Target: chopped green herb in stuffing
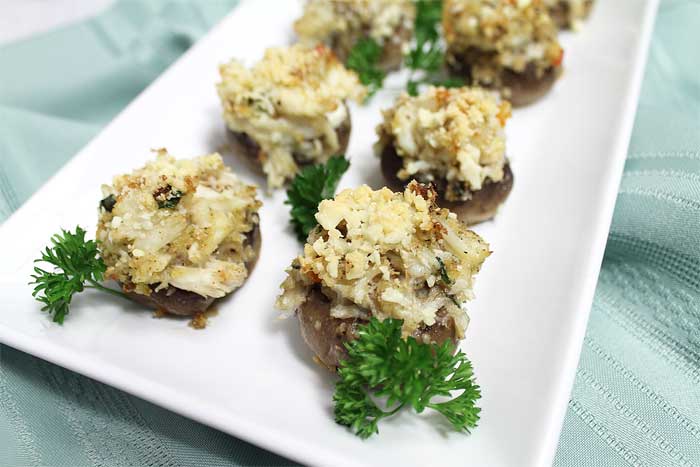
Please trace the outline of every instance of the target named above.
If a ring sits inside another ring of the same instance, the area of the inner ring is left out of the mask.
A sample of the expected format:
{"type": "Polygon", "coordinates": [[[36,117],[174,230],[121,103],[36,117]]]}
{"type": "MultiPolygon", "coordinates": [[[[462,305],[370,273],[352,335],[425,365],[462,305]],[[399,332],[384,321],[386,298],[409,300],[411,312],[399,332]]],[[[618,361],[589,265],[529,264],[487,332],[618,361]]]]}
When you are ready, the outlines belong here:
{"type": "Polygon", "coordinates": [[[100,201],[100,206],[108,212],[111,212],[114,207],[116,203],[116,199],[114,195],[112,194],[111,194],[106,197],[100,201]]]}
{"type": "Polygon", "coordinates": [[[449,276],[444,263],[442,259],[438,257],[436,257],[436,259],[439,265],[439,269],[442,282],[446,285],[450,285],[452,284],[452,280],[449,276]]]}
{"type": "Polygon", "coordinates": [[[175,208],[178,204],[183,195],[181,191],[175,189],[171,186],[167,185],[156,190],[153,195],[160,209],[170,209],[175,208]]]}

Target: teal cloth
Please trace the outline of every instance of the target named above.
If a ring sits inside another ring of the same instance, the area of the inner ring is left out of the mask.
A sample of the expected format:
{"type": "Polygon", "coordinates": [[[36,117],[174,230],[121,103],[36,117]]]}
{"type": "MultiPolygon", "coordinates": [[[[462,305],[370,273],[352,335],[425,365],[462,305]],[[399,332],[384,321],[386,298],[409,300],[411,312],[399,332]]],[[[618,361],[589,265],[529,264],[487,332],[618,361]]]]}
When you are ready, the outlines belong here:
{"type": "MultiPolygon", "coordinates": [[[[658,18],[631,145],[586,338],[555,462],[557,466],[594,465],[700,465],[700,186],[700,2],[690,0],[664,0],[658,18]]],[[[235,4],[236,0],[165,0],[145,2],[122,1],[92,20],[0,48],[0,221],[11,213],[178,55],[235,4]]],[[[0,348],[0,465],[14,466],[163,465],[288,465],[286,460],[99,383],[7,347],[0,348]]]]}

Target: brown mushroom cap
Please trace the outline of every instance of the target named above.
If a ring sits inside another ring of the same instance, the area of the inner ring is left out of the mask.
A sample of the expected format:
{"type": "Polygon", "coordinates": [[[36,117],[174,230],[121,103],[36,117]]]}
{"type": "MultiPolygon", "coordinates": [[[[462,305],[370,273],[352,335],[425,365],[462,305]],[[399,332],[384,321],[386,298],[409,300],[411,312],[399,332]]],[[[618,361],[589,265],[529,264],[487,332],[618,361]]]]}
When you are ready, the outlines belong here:
{"type": "MultiPolygon", "coordinates": [[[[440,190],[439,183],[436,188],[438,195],[438,204],[442,207],[449,209],[457,215],[459,219],[468,225],[479,223],[494,218],[498,208],[508,197],[513,185],[513,174],[509,164],[506,160],[503,178],[497,182],[487,180],[479,191],[471,191],[471,196],[469,200],[458,202],[444,200],[444,190],[440,190]]],[[[381,166],[383,174],[387,181],[389,187],[396,191],[403,189],[411,180],[402,181],[396,175],[403,165],[403,161],[397,153],[394,144],[387,144],[381,154],[381,166]]]]}
{"type": "Polygon", "coordinates": [[[540,76],[537,75],[534,64],[529,64],[523,72],[518,73],[508,69],[503,70],[501,78],[504,88],[509,89],[508,100],[516,107],[520,107],[528,105],[538,100],[550,91],[556,81],[561,73],[561,67],[550,67],[540,76]]]}
{"type": "MultiPolygon", "coordinates": [[[[357,338],[357,327],[367,322],[358,318],[335,318],[330,315],[330,301],[321,291],[319,287],[314,287],[309,290],[306,300],[297,310],[296,314],[299,321],[303,339],[323,364],[330,369],[334,369],[338,367],[340,361],[347,357],[345,343],[357,338]]],[[[438,321],[434,324],[415,331],[414,337],[420,341],[441,344],[449,340],[456,345],[457,341],[457,333],[455,324],[453,319],[448,317],[445,312],[438,312],[438,321]]]]}
{"type": "MultiPolygon", "coordinates": [[[[505,98],[514,106],[519,107],[528,105],[538,100],[550,91],[562,71],[561,66],[547,68],[542,74],[538,74],[534,63],[529,63],[523,72],[518,72],[505,68],[501,70],[499,86],[490,86],[484,83],[475,82],[471,84],[499,89],[505,98]]],[[[450,53],[447,57],[448,69],[453,73],[465,79],[468,83],[472,82],[471,65],[478,57],[483,56],[483,52],[473,49],[461,54],[450,53]]]]}

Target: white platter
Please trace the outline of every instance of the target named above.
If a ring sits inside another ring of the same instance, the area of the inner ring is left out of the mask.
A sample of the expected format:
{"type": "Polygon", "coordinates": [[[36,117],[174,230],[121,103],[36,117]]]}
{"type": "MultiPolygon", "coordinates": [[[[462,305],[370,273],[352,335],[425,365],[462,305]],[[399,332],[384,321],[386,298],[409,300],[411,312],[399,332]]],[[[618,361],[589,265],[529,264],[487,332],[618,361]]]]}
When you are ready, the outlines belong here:
{"type": "MultiPolygon", "coordinates": [[[[547,465],[554,455],[578,359],[631,131],[657,0],[599,1],[581,32],[563,34],[566,72],[551,94],[537,104],[515,112],[508,126],[508,148],[515,177],[515,188],[497,220],[477,227],[494,251],[477,279],[476,299],[468,305],[472,321],[463,348],[472,359],[483,394],[481,423],[471,436],[447,432],[431,417],[400,416],[380,425],[380,435],[364,442],[333,422],[331,403],[333,376],[316,366],[301,339],[294,319],[280,320],[272,305],[287,265],[300,248],[288,227],[288,212],[282,191],[264,199],[261,215],[263,246],[260,260],[246,286],[221,303],[207,330],[196,331],[179,319],[154,319],[150,313],[122,301],[89,292],[78,297],[64,326],[53,325],[30,295],[29,278],[32,262],[54,232],[80,224],[94,232],[101,184],[144,163],[151,148],[165,147],[181,158],[219,150],[227,141],[215,89],[217,65],[233,55],[253,63],[267,47],[291,42],[291,22],[300,12],[299,1],[245,1],[152,85],[0,228],[3,260],[0,264],[0,341],[119,388],[167,408],[301,462],[331,465],[380,464],[391,465],[468,464],[475,465],[547,465]]],[[[348,155],[353,163],[340,188],[366,183],[378,188],[382,184],[371,148],[380,107],[388,106],[394,95],[388,91],[376,97],[368,107],[352,107],[353,132],[348,155]]],[[[261,183],[235,154],[225,154],[225,161],[248,180],[261,183]]]]}

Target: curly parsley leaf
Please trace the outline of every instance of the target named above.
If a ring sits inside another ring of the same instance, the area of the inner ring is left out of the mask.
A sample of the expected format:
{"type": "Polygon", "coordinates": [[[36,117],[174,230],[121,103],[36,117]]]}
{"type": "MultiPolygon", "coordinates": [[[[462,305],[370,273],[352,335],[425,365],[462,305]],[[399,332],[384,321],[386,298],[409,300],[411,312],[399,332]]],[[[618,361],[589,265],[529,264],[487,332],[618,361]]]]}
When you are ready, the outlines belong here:
{"type": "Polygon", "coordinates": [[[406,90],[409,95],[414,97],[418,95],[419,91],[418,88],[421,83],[420,81],[409,79],[406,86],[406,90]]]}
{"type": "Polygon", "coordinates": [[[96,289],[119,296],[126,297],[122,292],[105,287],[101,285],[106,267],[100,256],[95,241],[85,239],[85,230],[78,226],[74,232],[63,230],[51,238],[52,245],[43,250],[41,257],[34,263],[46,263],[52,266],[51,271],[35,266],[30,285],[35,285],[32,295],[40,302],[44,304],[43,310],[48,312],[56,323],[62,324],[69,311],[73,295],[81,292],[87,288],[96,289]]]}
{"type": "Polygon", "coordinates": [[[342,156],[334,156],[324,164],[308,166],[302,169],[295,177],[287,191],[287,199],[285,203],[290,205],[291,222],[300,241],[304,242],[310,232],[317,224],[315,217],[320,202],[325,199],[333,198],[339,181],[350,165],[349,161],[342,156]]]}
{"type": "Polygon", "coordinates": [[[440,38],[439,28],[442,18],[442,0],[415,0],[416,7],[415,32],[416,40],[420,43],[426,43],[436,41],[440,38]]]}
{"type": "Polygon", "coordinates": [[[411,336],[404,340],[401,335],[402,321],[391,319],[379,320],[372,318],[367,324],[358,328],[358,338],[346,344],[348,358],[342,361],[338,370],[339,377],[333,398],[336,423],[350,427],[360,438],[367,438],[378,432],[378,422],[406,407],[413,408],[418,414],[429,408],[438,411],[451,423],[455,430],[468,433],[478,424],[480,409],[474,404],[481,397],[480,388],[476,385],[471,363],[461,351],[453,355],[454,345],[448,341],[442,345],[421,343],[411,336]],[[449,398],[454,390],[463,392],[447,401],[435,401],[436,398],[449,398]],[[383,408],[378,405],[377,400],[383,400],[383,408]]]}
{"type": "Polygon", "coordinates": [[[415,0],[416,11],[416,15],[414,23],[414,29],[415,45],[408,53],[406,57],[406,65],[410,68],[415,70],[420,69],[430,71],[436,71],[442,63],[444,55],[440,41],[440,26],[442,15],[442,0],[415,0]]]}
{"type": "Polygon", "coordinates": [[[347,61],[346,66],[357,73],[361,83],[367,87],[368,93],[367,98],[371,97],[375,93],[382,88],[384,79],[387,73],[377,67],[382,53],[382,48],[374,39],[368,38],[364,38],[357,41],[350,51],[347,61]]]}
{"type": "Polygon", "coordinates": [[[416,16],[414,26],[415,45],[406,56],[406,65],[412,71],[406,88],[409,95],[417,96],[420,84],[426,84],[445,87],[460,87],[465,85],[463,80],[456,78],[448,78],[444,79],[439,77],[445,60],[444,46],[441,40],[440,27],[442,15],[442,0],[416,0],[416,16]],[[414,78],[417,74],[421,78],[414,78]]]}

